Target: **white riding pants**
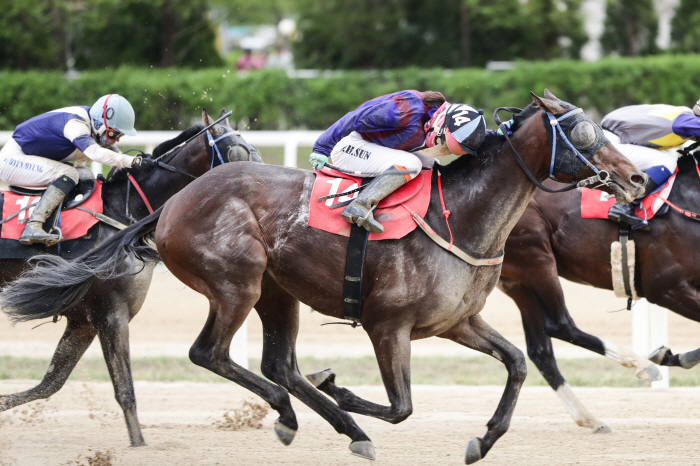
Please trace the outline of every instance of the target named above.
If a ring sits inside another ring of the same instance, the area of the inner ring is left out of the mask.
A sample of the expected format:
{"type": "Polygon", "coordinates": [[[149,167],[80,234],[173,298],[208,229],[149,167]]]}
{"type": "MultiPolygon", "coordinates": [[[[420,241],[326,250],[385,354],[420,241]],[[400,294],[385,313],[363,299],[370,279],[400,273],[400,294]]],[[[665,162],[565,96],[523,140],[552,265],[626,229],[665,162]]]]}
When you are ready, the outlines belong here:
{"type": "Polygon", "coordinates": [[[367,174],[371,176],[377,176],[392,167],[397,166],[412,173],[404,175],[414,179],[420,172],[424,163],[415,155],[408,152],[385,147],[365,140],[355,131],[337,142],[331,154],[332,163],[338,167],[349,171],[367,174]]]}
{"type": "Polygon", "coordinates": [[[42,187],[47,186],[62,176],[66,176],[72,179],[77,183],[79,179],[79,173],[77,169],[67,164],[43,157],[25,154],[20,145],[11,137],[8,142],[0,150],[0,180],[12,185],[27,187],[42,187]]]}
{"type": "Polygon", "coordinates": [[[665,166],[669,170],[671,174],[676,171],[678,155],[674,149],[666,151],[659,150],[643,146],[631,144],[622,144],[619,137],[613,133],[603,130],[605,135],[623,155],[641,170],[645,172],[649,169],[655,166],[665,166]]]}

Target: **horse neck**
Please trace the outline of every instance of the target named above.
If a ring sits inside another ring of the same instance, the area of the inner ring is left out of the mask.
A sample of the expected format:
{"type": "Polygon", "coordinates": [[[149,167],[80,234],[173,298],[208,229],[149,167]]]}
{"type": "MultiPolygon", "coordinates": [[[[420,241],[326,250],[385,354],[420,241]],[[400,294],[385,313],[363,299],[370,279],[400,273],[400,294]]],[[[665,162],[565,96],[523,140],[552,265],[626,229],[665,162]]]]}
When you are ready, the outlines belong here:
{"type": "MultiPolygon", "coordinates": [[[[442,181],[446,208],[455,213],[450,218],[456,245],[481,257],[493,257],[503,250],[507,237],[524,211],[536,188],[516,162],[507,143],[504,141],[490,149],[488,153],[478,156],[485,158],[481,164],[470,169],[466,164],[460,164],[458,169],[452,170],[447,165],[442,181]]],[[[539,120],[539,115],[533,118],[511,137],[514,146],[530,170],[540,182],[548,176],[549,156],[549,149],[544,128],[535,126],[539,120]]]]}
{"type": "MultiPolygon", "coordinates": [[[[190,176],[157,167],[152,172],[145,174],[137,174],[133,175],[151,206],[155,211],[174,195],[194,180],[190,176]]],[[[203,142],[199,138],[186,146],[170,159],[166,157],[167,164],[198,177],[209,169],[207,152],[203,142]]],[[[125,217],[128,179],[119,179],[119,181],[106,183],[103,187],[104,210],[106,215],[128,224],[129,220],[125,217]]],[[[133,185],[129,188],[129,211],[134,218],[138,220],[148,215],[148,210],[143,200],[133,185]]]]}

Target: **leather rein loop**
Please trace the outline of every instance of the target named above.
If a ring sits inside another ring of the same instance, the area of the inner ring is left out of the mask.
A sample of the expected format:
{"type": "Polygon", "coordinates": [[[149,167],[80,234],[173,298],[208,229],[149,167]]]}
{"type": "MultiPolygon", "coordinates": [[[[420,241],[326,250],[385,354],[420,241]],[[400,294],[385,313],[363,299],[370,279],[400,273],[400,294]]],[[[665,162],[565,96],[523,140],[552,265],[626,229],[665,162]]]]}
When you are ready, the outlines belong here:
{"type": "Polygon", "coordinates": [[[498,116],[498,112],[502,110],[515,114],[521,113],[522,109],[511,107],[499,107],[494,112],[493,116],[494,120],[498,125],[510,148],[514,159],[532,183],[540,189],[548,193],[559,193],[569,191],[579,187],[584,187],[596,183],[600,183],[604,185],[608,183],[610,176],[607,171],[600,171],[587,161],[573,146],[568,140],[564,134],[558,122],[563,119],[583,111],[580,109],[575,109],[565,114],[558,119],[551,114],[540,110],[547,115],[553,127],[558,127],[558,132],[554,130],[553,142],[551,146],[552,150],[552,155],[550,165],[550,175],[555,161],[557,135],[562,138],[565,144],[582,160],[594,171],[595,175],[579,182],[573,183],[559,190],[554,190],[545,186],[536,179],[523,160],[513,145],[508,133],[508,127],[502,122],[498,116]]]}

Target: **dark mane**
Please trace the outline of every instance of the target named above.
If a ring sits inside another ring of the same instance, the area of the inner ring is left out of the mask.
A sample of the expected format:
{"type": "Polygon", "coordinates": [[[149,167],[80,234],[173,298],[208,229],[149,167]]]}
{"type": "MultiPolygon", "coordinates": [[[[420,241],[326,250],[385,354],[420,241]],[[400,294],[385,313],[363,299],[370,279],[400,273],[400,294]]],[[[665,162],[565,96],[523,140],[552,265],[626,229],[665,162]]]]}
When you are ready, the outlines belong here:
{"type": "MultiPolygon", "coordinates": [[[[173,139],[165,141],[157,146],[154,150],[152,154],[149,154],[149,158],[156,158],[170,150],[193,136],[204,128],[204,124],[197,124],[192,127],[184,131],[173,139]]],[[[111,183],[117,183],[124,182],[127,178],[127,174],[126,170],[120,170],[122,169],[116,171],[109,181],[111,183]]],[[[138,155],[138,153],[134,154],[131,155],[138,155]]]]}
{"type": "Polygon", "coordinates": [[[204,126],[203,124],[197,124],[192,127],[184,131],[179,135],[173,139],[164,142],[157,146],[154,150],[152,155],[154,158],[159,156],[181,143],[193,136],[198,132],[202,130],[204,126]]]}
{"type": "MultiPolygon", "coordinates": [[[[678,160],[678,172],[691,171],[695,171],[695,160],[691,154],[694,152],[688,152],[681,156],[678,160]]],[[[696,157],[700,163],[700,154],[696,153],[695,157],[696,157]]]]}

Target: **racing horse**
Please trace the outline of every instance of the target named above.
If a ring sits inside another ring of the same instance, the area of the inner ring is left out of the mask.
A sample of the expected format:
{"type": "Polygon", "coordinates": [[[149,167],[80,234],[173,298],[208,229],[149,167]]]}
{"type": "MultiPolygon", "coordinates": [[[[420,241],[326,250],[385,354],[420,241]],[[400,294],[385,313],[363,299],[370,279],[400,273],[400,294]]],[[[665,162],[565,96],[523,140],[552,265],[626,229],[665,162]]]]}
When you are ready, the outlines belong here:
{"type": "MultiPolygon", "coordinates": [[[[206,324],[190,350],[191,361],[256,393],[280,413],[273,430],[285,446],[291,443],[299,426],[289,398],[290,393],[326,419],[340,433],[349,436],[351,453],[367,459],[375,459],[374,445],[347,412],[371,416],[397,424],[412,414],[410,382],[411,340],[439,336],[485,353],[501,361],[509,371],[505,390],[483,438],[473,437],[467,444],[465,463],[481,460],[508,428],[526,370],[524,354],[495,331],[478,315],[499,278],[501,265],[474,267],[439,248],[424,232],[415,230],[400,240],[371,241],[367,248],[362,295],[364,307],[360,320],[373,345],[390,406],[370,402],[335,384],[334,372],[325,369],[309,375],[310,385],[298,371],[295,352],[300,301],[328,316],[342,318],[343,258],[349,239],[306,226],[314,174],[303,170],[243,163],[232,164],[213,171],[188,186],[156,212],[113,237],[109,242],[71,262],[44,264],[3,292],[1,303],[14,312],[22,312],[23,303],[39,295],[57,296],[73,293],[73,300],[81,299],[78,290],[84,281],[109,279],[119,275],[113,266],[132,256],[148,262],[159,258],[144,242],[154,230],[159,256],[176,277],[209,299],[210,311],[206,324]],[[261,318],[263,329],[262,374],[274,384],[234,363],[229,356],[230,341],[253,307],[261,318]],[[55,288],[50,281],[57,276],[75,278],[55,288]]],[[[479,157],[463,157],[439,169],[445,205],[451,210],[453,243],[477,258],[493,258],[501,255],[507,237],[539,183],[550,174],[549,118],[558,118],[587,134],[568,135],[572,141],[585,143],[586,165],[573,163],[574,153],[557,134],[556,165],[563,169],[556,175],[563,180],[605,169],[609,175],[606,190],[629,202],[643,191],[644,175],[605,140],[601,130],[580,110],[545,91],[545,99],[533,95],[533,103],[515,119],[510,145],[493,131],[482,144],[479,157]]],[[[426,220],[443,238],[448,233],[438,191],[433,188],[426,220]]],[[[62,306],[57,304],[51,312],[60,313],[62,306]]]]}
{"type": "MultiPolygon", "coordinates": [[[[94,339],[98,336],[113,385],[116,399],[124,413],[131,446],[146,445],[139,425],[129,358],[128,323],[136,315],[145,299],[152,275],[152,265],[144,267],[123,267],[130,272],[116,280],[88,285],[84,290],[84,297],[62,313],[67,319],[66,329],[56,349],[47,372],[43,379],[37,386],[22,392],[0,396],[0,412],[34,400],[48,398],[61,388],[77,363],[94,339]]],[[[146,202],[157,208],[196,178],[207,172],[212,166],[227,162],[247,160],[261,161],[259,152],[229,127],[227,119],[209,129],[210,138],[204,133],[186,142],[204,129],[202,125],[196,125],[176,137],[157,146],[152,156],[162,159],[156,169],[146,174],[133,174],[134,179],[146,197],[142,199],[132,189],[129,198],[127,171],[120,170],[103,184],[103,214],[119,223],[128,224],[131,219],[142,219],[149,214],[146,202]],[[207,141],[218,141],[211,146],[207,141]]],[[[57,259],[52,256],[40,256],[34,259],[0,260],[0,281],[5,284],[15,279],[35,261],[49,261],[57,259]]],[[[29,318],[46,318],[41,309],[50,297],[39,296],[33,302],[34,313],[29,318]]],[[[117,230],[108,226],[99,229],[105,240],[117,230]]],[[[205,126],[214,123],[204,109],[203,116],[205,126]]],[[[14,322],[28,320],[24,316],[13,315],[14,322]]]]}
{"type": "MultiPolygon", "coordinates": [[[[635,367],[639,379],[650,380],[661,378],[658,370],[650,361],[612,343],[589,334],[578,328],[567,310],[559,278],[604,289],[613,289],[610,244],[618,239],[618,224],[605,219],[581,219],[581,192],[573,191],[556,197],[540,191],[534,195],[506,243],[506,252],[499,288],[515,301],[521,313],[526,339],[528,355],[567,408],[577,424],[602,433],[610,432],[609,426],[595,418],[576,398],[558,369],[551,345],[552,336],[605,356],[627,367],[635,367]]],[[[650,231],[635,230],[635,270],[634,283],[637,295],[692,320],[700,322],[700,253],[696,252],[700,228],[685,216],[670,211],[667,215],[654,217],[650,231]]],[[[679,159],[678,172],[669,200],[674,206],[697,206],[700,202],[700,172],[692,155],[687,154],[679,159]]],[[[668,348],[662,347],[649,356],[652,361],[662,365],[689,368],[700,362],[700,349],[676,356],[668,348]]]]}

